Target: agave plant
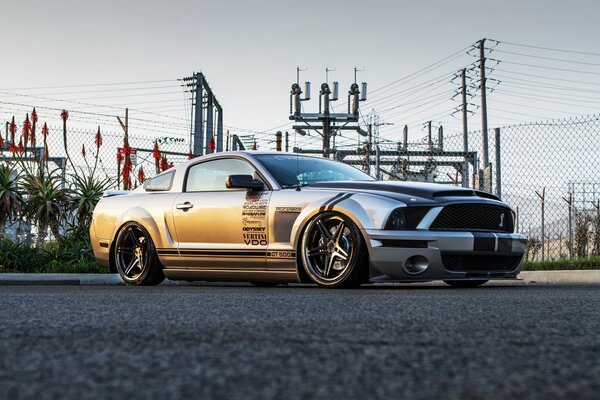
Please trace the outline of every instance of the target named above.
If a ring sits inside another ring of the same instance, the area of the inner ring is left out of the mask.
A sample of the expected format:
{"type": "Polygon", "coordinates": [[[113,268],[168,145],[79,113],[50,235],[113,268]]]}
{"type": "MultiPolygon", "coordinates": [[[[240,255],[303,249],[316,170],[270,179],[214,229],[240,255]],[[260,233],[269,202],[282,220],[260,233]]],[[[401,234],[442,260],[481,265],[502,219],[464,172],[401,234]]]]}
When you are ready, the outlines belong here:
{"type": "Polygon", "coordinates": [[[109,189],[114,184],[113,180],[108,178],[102,179],[94,179],[93,176],[83,177],[76,175],[72,175],[70,207],[70,210],[74,212],[79,225],[90,226],[93,210],[100,199],[104,191],[109,189]]]}
{"type": "Polygon", "coordinates": [[[0,165],[0,241],[4,236],[5,232],[6,222],[17,216],[21,209],[24,203],[22,194],[19,187],[20,173],[13,167],[8,164],[0,165]]]}
{"type": "Polygon", "coordinates": [[[62,240],[59,229],[60,224],[65,215],[65,207],[68,203],[69,199],[67,190],[62,187],[62,175],[55,173],[44,174],[41,170],[36,173],[28,173],[24,179],[24,185],[28,200],[25,207],[26,215],[36,223],[38,227],[38,234],[35,245],[36,249],[41,250],[44,241],[46,236],[48,226],[60,247],[62,240]]]}

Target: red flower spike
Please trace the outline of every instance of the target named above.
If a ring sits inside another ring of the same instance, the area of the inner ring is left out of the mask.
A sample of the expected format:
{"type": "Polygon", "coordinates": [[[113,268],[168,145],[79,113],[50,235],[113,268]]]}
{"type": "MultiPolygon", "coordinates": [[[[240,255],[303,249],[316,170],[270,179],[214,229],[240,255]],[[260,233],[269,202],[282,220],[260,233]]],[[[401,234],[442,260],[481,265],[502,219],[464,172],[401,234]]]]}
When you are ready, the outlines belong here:
{"type": "Polygon", "coordinates": [[[194,158],[194,156],[191,151],[190,151],[188,155],[188,160],[190,160],[194,158]]]}
{"type": "Polygon", "coordinates": [[[166,157],[162,157],[161,160],[160,165],[161,171],[164,171],[168,169],[169,167],[169,165],[167,161],[166,157]]]}
{"type": "Polygon", "coordinates": [[[14,135],[16,131],[16,126],[14,117],[13,115],[10,125],[9,130],[11,134],[11,141],[14,141],[14,135]]]}
{"type": "Polygon", "coordinates": [[[209,148],[212,154],[215,150],[215,143],[214,136],[211,136],[211,138],[209,144],[209,148]]]}
{"type": "Polygon", "coordinates": [[[29,114],[26,114],[26,118],[23,124],[22,130],[22,134],[25,139],[27,139],[29,136],[31,132],[31,123],[29,119],[29,114]]]}
{"type": "Polygon", "coordinates": [[[4,148],[5,144],[5,142],[1,134],[0,135],[0,148],[4,148]]]}
{"type": "Polygon", "coordinates": [[[63,121],[64,123],[68,119],[69,115],[68,111],[63,109],[60,114],[63,121]]]}
{"type": "Polygon", "coordinates": [[[85,159],[86,155],[86,152],[85,145],[82,145],[82,155],[85,159]]]}
{"type": "Polygon", "coordinates": [[[138,173],[138,181],[141,183],[143,183],[145,179],[144,171],[143,170],[142,166],[140,166],[138,173]]]}
{"type": "Polygon", "coordinates": [[[35,108],[34,106],[32,113],[31,112],[32,122],[37,123],[38,119],[37,113],[35,108]]]}
{"type": "Polygon", "coordinates": [[[17,153],[21,154],[23,151],[23,143],[22,138],[21,138],[18,145],[16,149],[17,153]]]}
{"type": "Polygon", "coordinates": [[[95,142],[97,149],[102,145],[102,138],[100,130],[100,127],[98,127],[98,130],[96,135],[95,142]]]}
{"type": "Polygon", "coordinates": [[[48,128],[46,123],[45,122],[42,128],[42,132],[41,130],[43,136],[46,137],[48,133],[48,128]]]}
{"type": "Polygon", "coordinates": [[[10,147],[9,145],[9,150],[13,155],[13,157],[16,151],[16,145],[15,147],[14,142],[11,142],[10,147]]]}
{"type": "Polygon", "coordinates": [[[161,157],[161,155],[158,146],[157,142],[155,142],[153,152],[153,157],[155,160],[159,160],[161,157]]]}
{"type": "Polygon", "coordinates": [[[117,154],[117,162],[120,164],[123,158],[123,157],[122,153],[118,151],[117,154]]]}

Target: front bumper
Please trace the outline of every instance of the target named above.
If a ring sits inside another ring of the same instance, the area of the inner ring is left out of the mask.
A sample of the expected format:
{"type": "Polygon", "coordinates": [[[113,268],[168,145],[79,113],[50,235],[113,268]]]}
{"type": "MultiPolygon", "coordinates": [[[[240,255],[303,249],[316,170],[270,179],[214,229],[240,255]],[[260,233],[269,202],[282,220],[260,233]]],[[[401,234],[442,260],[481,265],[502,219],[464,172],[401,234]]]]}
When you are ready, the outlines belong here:
{"type": "Polygon", "coordinates": [[[369,251],[371,271],[370,276],[372,281],[415,281],[481,279],[509,279],[516,278],[523,264],[527,237],[519,234],[416,230],[410,231],[366,230],[364,234],[369,251]],[[407,266],[407,260],[417,255],[425,258],[428,266],[422,273],[413,274],[407,266]]]}

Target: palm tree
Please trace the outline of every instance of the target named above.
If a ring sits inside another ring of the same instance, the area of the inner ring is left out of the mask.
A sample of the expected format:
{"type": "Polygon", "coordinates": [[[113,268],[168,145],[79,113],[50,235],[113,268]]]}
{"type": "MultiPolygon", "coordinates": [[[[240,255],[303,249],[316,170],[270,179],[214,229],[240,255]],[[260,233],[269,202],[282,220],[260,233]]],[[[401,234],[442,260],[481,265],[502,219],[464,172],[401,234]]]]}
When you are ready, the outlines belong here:
{"type": "Polygon", "coordinates": [[[62,178],[60,174],[53,173],[45,174],[40,170],[36,173],[29,173],[25,176],[24,185],[28,198],[25,209],[27,216],[33,219],[37,223],[38,229],[38,234],[35,245],[37,250],[41,250],[44,241],[49,227],[59,246],[62,244],[62,238],[60,234],[59,228],[61,221],[65,215],[65,207],[68,203],[69,199],[67,190],[62,187],[62,178]]]}
{"type": "Polygon", "coordinates": [[[0,239],[4,238],[6,222],[17,216],[23,205],[23,198],[18,184],[21,176],[15,168],[7,164],[0,165],[0,239]]]}
{"type": "Polygon", "coordinates": [[[109,189],[114,184],[113,180],[108,178],[95,180],[93,176],[83,177],[76,175],[72,175],[71,191],[72,195],[70,202],[70,208],[75,214],[79,225],[90,226],[93,211],[96,205],[102,196],[104,191],[109,189]]]}

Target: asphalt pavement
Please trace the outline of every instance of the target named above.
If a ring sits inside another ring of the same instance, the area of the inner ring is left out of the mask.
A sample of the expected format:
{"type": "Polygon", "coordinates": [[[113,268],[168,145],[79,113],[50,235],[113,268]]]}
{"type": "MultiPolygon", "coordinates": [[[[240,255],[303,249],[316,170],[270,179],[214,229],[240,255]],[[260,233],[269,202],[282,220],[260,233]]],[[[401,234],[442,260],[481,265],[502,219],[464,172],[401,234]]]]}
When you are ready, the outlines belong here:
{"type": "Polygon", "coordinates": [[[111,286],[0,286],[0,399],[172,399],[176,398],[229,399],[374,399],[378,398],[447,399],[567,398],[572,399],[598,399],[600,391],[600,285],[489,285],[475,289],[455,289],[440,285],[370,286],[357,290],[327,290],[314,287],[185,286],[137,287],[111,286]]]}

